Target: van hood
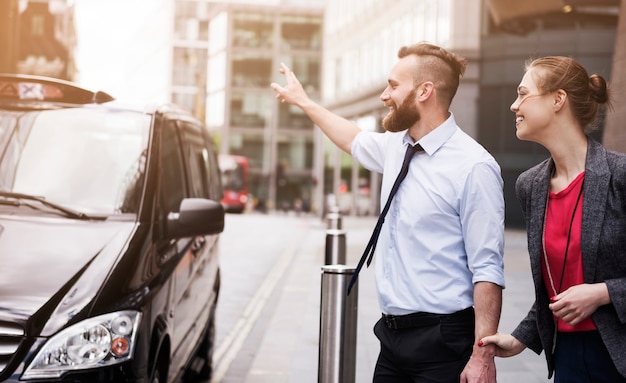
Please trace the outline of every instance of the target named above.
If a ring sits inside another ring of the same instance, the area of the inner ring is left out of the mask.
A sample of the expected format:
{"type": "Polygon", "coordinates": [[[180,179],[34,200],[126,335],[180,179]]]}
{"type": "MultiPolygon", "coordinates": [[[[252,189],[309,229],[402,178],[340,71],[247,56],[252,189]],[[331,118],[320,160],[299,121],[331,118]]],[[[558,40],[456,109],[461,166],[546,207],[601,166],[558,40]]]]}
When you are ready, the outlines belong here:
{"type": "MultiPolygon", "coordinates": [[[[119,255],[121,247],[102,252],[113,239],[117,238],[113,243],[118,243],[121,236],[124,243],[135,226],[135,222],[105,221],[84,221],[45,217],[25,217],[0,215],[0,319],[14,320],[24,322],[45,305],[56,294],[74,278],[97,256],[102,253],[111,258],[110,262],[114,262],[119,255]]],[[[92,284],[99,286],[101,281],[94,280],[92,284]]]]}

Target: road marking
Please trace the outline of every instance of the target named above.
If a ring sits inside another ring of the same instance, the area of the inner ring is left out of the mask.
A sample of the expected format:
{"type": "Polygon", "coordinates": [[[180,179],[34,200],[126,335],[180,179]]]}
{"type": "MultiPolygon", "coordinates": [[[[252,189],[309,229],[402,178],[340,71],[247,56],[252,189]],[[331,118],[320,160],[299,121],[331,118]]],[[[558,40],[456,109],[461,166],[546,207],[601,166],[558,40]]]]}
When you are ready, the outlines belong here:
{"type": "Polygon", "coordinates": [[[215,351],[213,359],[214,369],[211,383],[219,383],[225,376],[231,364],[238,354],[242,347],[247,337],[268,301],[273,291],[277,284],[282,278],[296,253],[297,247],[307,230],[302,230],[298,236],[291,242],[281,255],[279,259],[264,280],[244,310],[241,316],[237,322],[215,351]]]}

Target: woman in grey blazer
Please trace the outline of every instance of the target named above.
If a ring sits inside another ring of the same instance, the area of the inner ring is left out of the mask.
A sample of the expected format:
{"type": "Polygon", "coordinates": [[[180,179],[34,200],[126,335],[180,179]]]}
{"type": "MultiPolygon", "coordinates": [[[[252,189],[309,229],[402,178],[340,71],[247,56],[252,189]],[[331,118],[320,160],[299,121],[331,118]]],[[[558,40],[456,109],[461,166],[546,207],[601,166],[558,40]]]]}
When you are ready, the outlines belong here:
{"type": "Polygon", "coordinates": [[[539,354],[544,350],[550,378],[554,372],[555,382],[626,382],[626,247],[626,155],[609,151],[588,136],[600,107],[609,102],[608,86],[604,78],[596,74],[590,76],[579,63],[569,57],[551,56],[527,62],[525,74],[517,89],[518,97],[510,107],[516,116],[516,134],[519,139],[539,143],[550,152],[550,158],[521,174],[516,183],[516,192],[526,220],[530,261],[535,290],[535,301],[528,314],[511,334],[498,333],[481,339],[477,345],[497,344],[496,355],[502,357],[517,355],[527,347],[539,354]]]}

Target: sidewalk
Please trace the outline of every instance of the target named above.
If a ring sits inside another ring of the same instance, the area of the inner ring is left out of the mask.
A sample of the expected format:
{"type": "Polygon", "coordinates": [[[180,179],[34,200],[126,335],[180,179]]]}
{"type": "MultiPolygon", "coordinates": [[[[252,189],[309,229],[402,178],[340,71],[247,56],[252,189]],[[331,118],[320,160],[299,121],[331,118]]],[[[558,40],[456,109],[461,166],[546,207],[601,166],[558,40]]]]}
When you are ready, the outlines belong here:
{"type": "MultiPolygon", "coordinates": [[[[321,270],[325,255],[326,222],[311,217],[311,225],[284,276],[283,289],[277,295],[275,307],[261,341],[261,347],[254,357],[244,383],[278,383],[283,382],[300,383],[317,382],[318,374],[319,321],[321,270]]],[[[503,306],[500,330],[509,333],[525,315],[532,303],[533,291],[526,250],[525,232],[509,230],[506,234],[505,259],[506,288],[503,297],[503,306]]],[[[362,271],[359,276],[358,301],[356,372],[356,382],[371,382],[373,371],[380,346],[371,329],[380,316],[376,295],[373,267],[362,271]]],[[[539,356],[528,350],[511,359],[496,359],[498,383],[524,383],[547,382],[547,371],[543,355],[539,356]]],[[[344,217],[342,228],[346,231],[347,253],[347,264],[353,267],[357,264],[375,224],[375,217],[344,217]]]]}

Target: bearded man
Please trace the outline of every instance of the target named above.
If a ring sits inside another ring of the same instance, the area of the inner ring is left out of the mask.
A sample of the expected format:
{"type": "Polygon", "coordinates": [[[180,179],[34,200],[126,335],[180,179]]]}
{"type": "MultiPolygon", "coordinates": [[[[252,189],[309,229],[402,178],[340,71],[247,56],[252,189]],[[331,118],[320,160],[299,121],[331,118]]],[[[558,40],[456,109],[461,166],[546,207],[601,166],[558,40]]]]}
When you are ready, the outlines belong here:
{"type": "Polygon", "coordinates": [[[285,86],[273,83],[272,88],[281,102],[297,106],[341,149],[351,155],[368,170],[382,173],[381,206],[385,205],[371,242],[359,263],[356,276],[369,252],[376,251],[376,280],[378,299],[382,314],[373,331],[382,344],[373,377],[374,383],[423,382],[496,382],[493,347],[477,347],[477,341],[496,332],[500,318],[503,287],[504,208],[503,185],[499,164],[483,147],[458,127],[449,109],[466,66],[466,60],[443,48],[425,43],[400,48],[381,98],[389,113],[382,122],[385,132],[363,132],[354,123],[331,112],[309,98],[293,72],[282,63],[281,72],[287,77],[285,86]]]}

